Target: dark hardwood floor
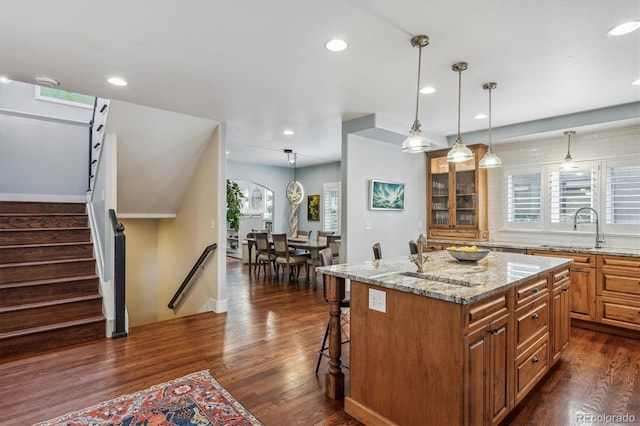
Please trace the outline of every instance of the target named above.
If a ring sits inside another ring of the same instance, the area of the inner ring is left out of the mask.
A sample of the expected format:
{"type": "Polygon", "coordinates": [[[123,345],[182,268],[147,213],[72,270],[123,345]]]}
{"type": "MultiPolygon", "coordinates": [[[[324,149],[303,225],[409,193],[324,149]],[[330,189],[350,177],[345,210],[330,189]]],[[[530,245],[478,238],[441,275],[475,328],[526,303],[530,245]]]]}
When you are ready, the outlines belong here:
{"type": "MultiPolygon", "coordinates": [[[[231,259],[228,263],[228,312],[224,314],[206,313],[132,328],[128,338],[115,340],[107,339],[28,357],[0,359],[0,425],[23,425],[45,420],[200,370],[207,370],[248,409],[267,425],[320,424],[329,425],[360,424],[344,413],[342,403],[324,397],[324,375],[328,366],[324,360],[318,377],[314,373],[318,349],[326,327],[327,309],[321,290],[315,291],[303,283],[289,284],[248,274],[246,267],[231,259]]],[[[573,328],[570,350],[506,421],[515,425],[556,425],[580,423],[579,415],[632,415],[640,423],[640,340],[573,328]]]]}

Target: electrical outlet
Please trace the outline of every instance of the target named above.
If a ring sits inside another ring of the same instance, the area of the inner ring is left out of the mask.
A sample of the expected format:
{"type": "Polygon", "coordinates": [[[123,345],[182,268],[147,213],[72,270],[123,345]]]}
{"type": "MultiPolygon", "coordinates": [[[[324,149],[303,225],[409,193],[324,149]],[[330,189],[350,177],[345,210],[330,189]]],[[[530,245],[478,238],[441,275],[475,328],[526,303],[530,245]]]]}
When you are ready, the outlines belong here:
{"type": "Polygon", "coordinates": [[[215,229],[215,221],[213,218],[211,221],[211,229],[215,229]]]}
{"type": "Polygon", "coordinates": [[[384,313],[386,313],[386,292],[378,290],[373,289],[369,289],[369,307],[370,309],[384,313]]]}

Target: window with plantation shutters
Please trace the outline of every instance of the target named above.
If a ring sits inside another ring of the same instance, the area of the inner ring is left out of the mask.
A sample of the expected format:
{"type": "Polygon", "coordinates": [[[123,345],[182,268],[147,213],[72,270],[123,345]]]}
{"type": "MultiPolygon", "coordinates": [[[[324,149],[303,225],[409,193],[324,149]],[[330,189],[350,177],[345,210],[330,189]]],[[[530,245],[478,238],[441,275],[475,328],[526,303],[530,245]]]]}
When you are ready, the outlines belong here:
{"type": "Polygon", "coordinates": [[[541,212],[541,172],[525,173],[510,172],[506,176],[507,202],[506,210],[508,223],[538,223],[542,221],[541,212]]]}
{"type": "Polygon", "coordinates": [[[328,232],[340,233],[340,207],[341,199],[340,190],[341,186],[340,182],[334,182],[332,183],[324,183],[323,186],[323,231],[328,232]]]}
{"type": "MultiPolygon", "coordinates": [[[[591,207],[597,209],[597,167],[589,168],[585,168],[577,170],[555,170],[550,173],[549,178],[549,193],[550,223],[573,223],[575,212],[582,207],[591,207]]],[[[581,214],[582,220],[589,220],[589,216],[594,214],[586,211],[583,217],[581,214]]],[[[595,217],[591,217],[591,221],[595,221],[595,217]]]]}
{"type": "Polygon", "coordinates": [[[636,165],[630,165],[628,166],[613,166],[607,167],[606,208],[606,224],[631,225],[636,225],[640,224],[640,166],[636,165]]]}

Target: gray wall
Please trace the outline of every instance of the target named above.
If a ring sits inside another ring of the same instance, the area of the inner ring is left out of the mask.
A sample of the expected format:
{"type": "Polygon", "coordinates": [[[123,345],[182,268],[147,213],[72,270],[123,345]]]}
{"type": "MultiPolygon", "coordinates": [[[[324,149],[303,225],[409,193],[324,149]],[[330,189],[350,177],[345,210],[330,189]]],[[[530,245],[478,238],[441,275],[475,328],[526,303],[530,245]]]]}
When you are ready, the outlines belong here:
{"type": "Polygon", "coordinates": [[[425,205],[426,159],[424,154],[411,154],[403,153],[399,145],[349,134],[343,144],[343,215],[342,234],[343,262],[356,263],[373,259],[372,245],[377,242],[381,244],[383,257],[387,258],[409,254],[408,240],[417,238],[421,232],[425,232],[425,205]],[[368,208],[369,185],[371,179],[405,183],[405,211],[373,211],[368,208]],[[371,230],[365,230],[365,223],[371,223],[371,230]]]}
{"type": "Polygon", "coordinates": [[[323,218],[322,206],[324,202],[323,187],[323,183],[340,182],[340,172],[341,162],[334,162],[321,165],[302,168],[297,170],[297,174],[298,180],[302,183],[305,193],[305,197],[298,210],[299,217],[298,228],[305,230],[313,230],[312,238],[316,237],[318,231],[322,230],[323,218]],[[308,221],[308,210],[307,195],[320,194],[320,221],[308,221]]]}
{"type": "Polygon", "coordinates": [[[17,82],[6,84],[0,84],[0,162],[0,194],[12,194],[19,198],[23,195],[68,196],[85,196],[87,188],[89,137],[88,123],[91,118],[92,110],[43,101],[34,99],[34,86],[17,82]],[[40,115],[45,119],[30,118],[21,113],[40,115]],[[70,124],[64,120],[80,121],[85,124],[78,125],[70,124]]]}

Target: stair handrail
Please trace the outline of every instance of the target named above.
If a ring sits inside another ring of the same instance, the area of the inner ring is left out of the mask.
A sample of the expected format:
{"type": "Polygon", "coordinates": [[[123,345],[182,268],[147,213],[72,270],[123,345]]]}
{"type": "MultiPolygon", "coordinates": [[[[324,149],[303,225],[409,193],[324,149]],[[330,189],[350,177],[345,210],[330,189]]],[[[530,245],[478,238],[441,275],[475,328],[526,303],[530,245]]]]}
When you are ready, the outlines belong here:
{"type": "Polygon", "coordinates": [[[191,269],[187,276],[182,283],[168,304],[168,308],[173,309],[176,307],[178,298],[181,298],[180,302],[184,296],[184,291],[191,280],[199,268],[210,253],[217,248],[217,244],[213,243],[205,248],[200,256],[191,269]]]}
{"type": "Polygon", "coordinates": [[[125,320],[125,311],[126,307],[125,302],[125,283],[126,245],[126,237],[124,233],[125,228],[123,224],[119,222],[114,209],[110,209],[109,214],[114,235],[114,270],[113,279],[114,283],[115,313],[115,328],[112,334],[112,338],[126,337],[127,335],[125,320]]]}

